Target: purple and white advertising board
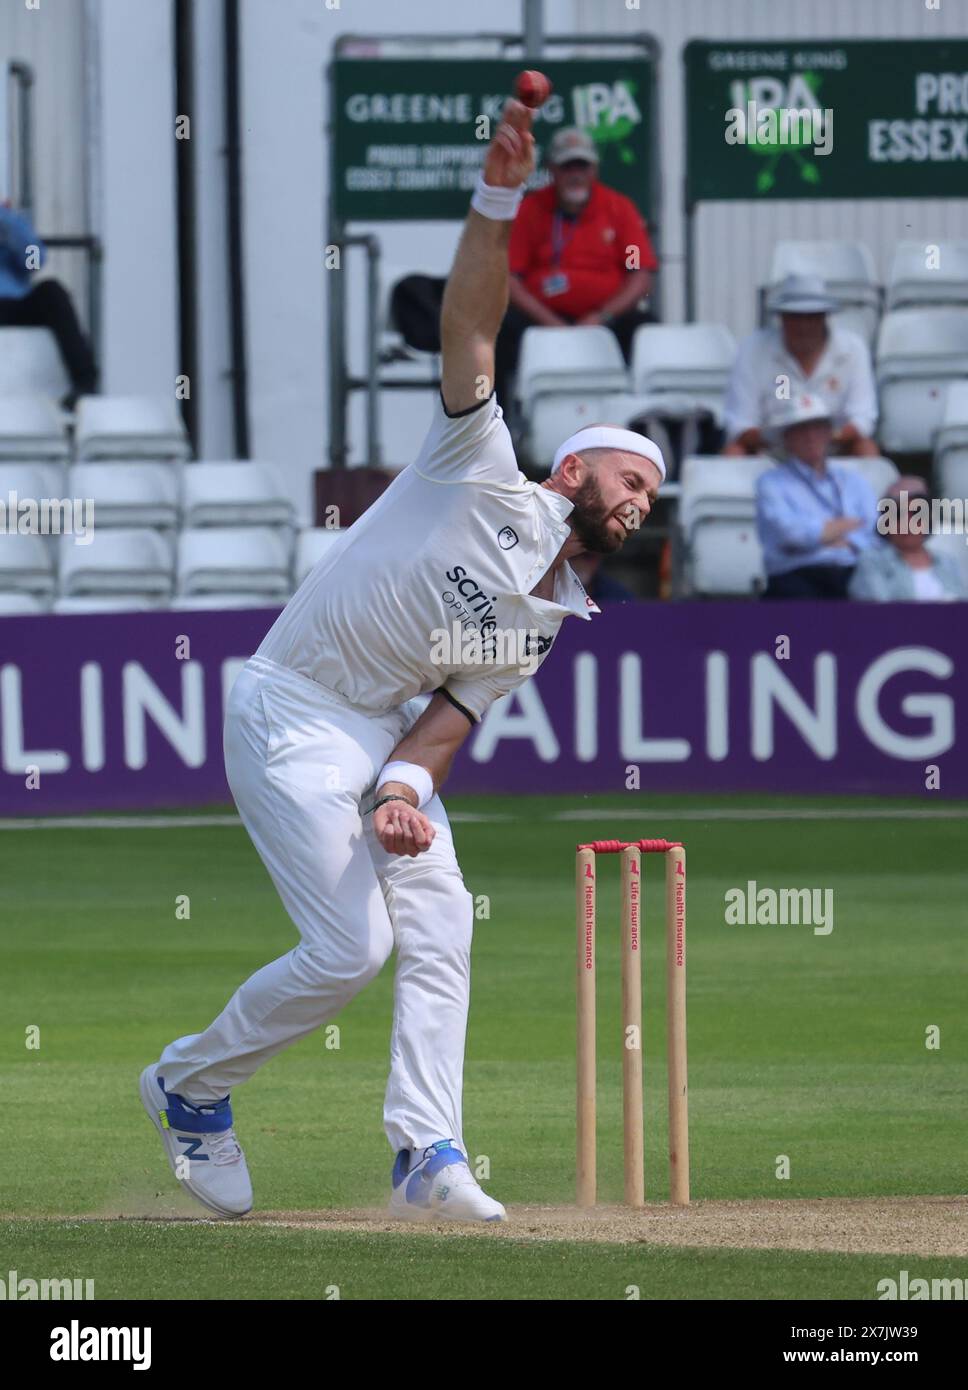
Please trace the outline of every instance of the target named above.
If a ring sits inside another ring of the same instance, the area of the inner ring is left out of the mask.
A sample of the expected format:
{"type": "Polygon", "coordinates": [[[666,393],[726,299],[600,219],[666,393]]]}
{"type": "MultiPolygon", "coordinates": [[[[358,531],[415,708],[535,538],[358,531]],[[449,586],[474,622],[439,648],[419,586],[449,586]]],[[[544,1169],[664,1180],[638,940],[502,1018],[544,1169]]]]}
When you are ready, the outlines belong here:
{"type": "MultiPolygon", "coordinates": [[[[643,791],[847,793],[968,797],[968,604],[762,603],[627,604],[609,608],[589,622],[567,620],[538,674],[491,710],[463,748],[448,786],[448,792],[555,793],[618,792],[637,781],[643,791]]],[[[174,807],[228,800],[220,743],[224,702],[233,680],[275,617],[274,610],[5,618],[0,623],[0,815],[37,816],[109,809],[174,807]]]]}

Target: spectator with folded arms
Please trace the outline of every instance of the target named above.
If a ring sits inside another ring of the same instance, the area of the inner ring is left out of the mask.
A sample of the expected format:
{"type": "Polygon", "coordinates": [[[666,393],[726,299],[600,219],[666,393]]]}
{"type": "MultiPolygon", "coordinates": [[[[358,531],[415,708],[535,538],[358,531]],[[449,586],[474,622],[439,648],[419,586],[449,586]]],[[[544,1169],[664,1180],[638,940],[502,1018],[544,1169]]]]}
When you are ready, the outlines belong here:
{"type": "Polygon", "coordinates": [[[828,461],[833,432],[828,405],[815,397],[805,394],[780,404],[766,435],[778,450],[780,461],[759,476],[756,487],[757,523],[768,581],[764,597],[783,599],[812,598],[847,598],[849,581],[860,556],[874,542],[877,505],[872,491],[864,478],[828,461]]]}

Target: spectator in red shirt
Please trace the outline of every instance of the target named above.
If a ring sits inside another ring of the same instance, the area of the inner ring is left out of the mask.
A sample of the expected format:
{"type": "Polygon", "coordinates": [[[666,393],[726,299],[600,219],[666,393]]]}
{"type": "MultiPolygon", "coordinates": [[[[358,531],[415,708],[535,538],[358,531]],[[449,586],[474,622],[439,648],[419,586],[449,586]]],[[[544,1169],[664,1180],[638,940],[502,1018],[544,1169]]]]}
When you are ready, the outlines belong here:
{"type": "Polygon", "coordinates": [[[530,325],[551,326],[606,324],[614,331],[627,362],[635,329],[652,316],[638,307],[641,300],[651,294],[653,274],[658,264],[644,221],[631,199],[598,182],[598,156],[593,140],[579,128],[566,128],[554,135],[547,154],[553,182],[525,197],[512,228],[509,252],[511,300],[496,344],[496,395],[505,413],[509,413],[511,385],[523,333],[530,325]]]}

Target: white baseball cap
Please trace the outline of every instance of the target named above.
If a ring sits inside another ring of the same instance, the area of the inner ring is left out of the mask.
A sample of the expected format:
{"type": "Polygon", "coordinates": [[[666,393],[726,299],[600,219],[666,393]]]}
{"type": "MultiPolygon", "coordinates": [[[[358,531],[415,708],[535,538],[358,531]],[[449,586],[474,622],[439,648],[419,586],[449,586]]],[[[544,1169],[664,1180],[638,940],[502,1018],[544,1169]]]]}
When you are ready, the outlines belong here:
{"type": "Polygon", "coordinates": [[[813,421],[824,420],[832,423],[832,413],[828,404],[822,397],[801,391],[789,399],[778,402],[767,422],[767,433],[777,440],[781,440],[786,431],[793,426],[813,421]]]}
{"type": "Polygon", "coordinates": [[[834,312],[841,308],[840,302],[829,293],[822,277],[815,274],[790,274],[770,291],[766,306],[772,312],[796,314],[810,314],[834,312]]]}

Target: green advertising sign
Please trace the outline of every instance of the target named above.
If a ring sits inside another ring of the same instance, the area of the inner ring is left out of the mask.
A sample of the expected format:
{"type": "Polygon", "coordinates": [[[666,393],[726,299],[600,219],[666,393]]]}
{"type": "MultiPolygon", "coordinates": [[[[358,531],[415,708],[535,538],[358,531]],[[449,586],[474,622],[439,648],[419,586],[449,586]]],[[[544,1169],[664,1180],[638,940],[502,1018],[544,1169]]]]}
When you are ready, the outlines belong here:
{"type": "Polygon", "coordinates": [[[685,49],[687,108],[687,201],[738,199],[968,197],[968,41],[868,41],[812,40],[774,43],[690,42],[685,49]]]}
{"type": "MultiPolygon", "coordinates": [[[[333,209],[339,220],[448,220],[464,218],[489,139],[523,62],[496,60],[363,60],[347,58],[333,62],[331,98],[333,209]]],[[[536,114],[534,130],[540,164],[529,186],[537,188],[548,181],[539,158],[557,129],[577,125],[589,132],[599,149],[601,180],[631,198],[646,216],[656,211],[652,189],[655,173],[652,64],[646,57],[624,59],[542,60],[541,67],[554,84],[553,96],[536,114]]]]}

